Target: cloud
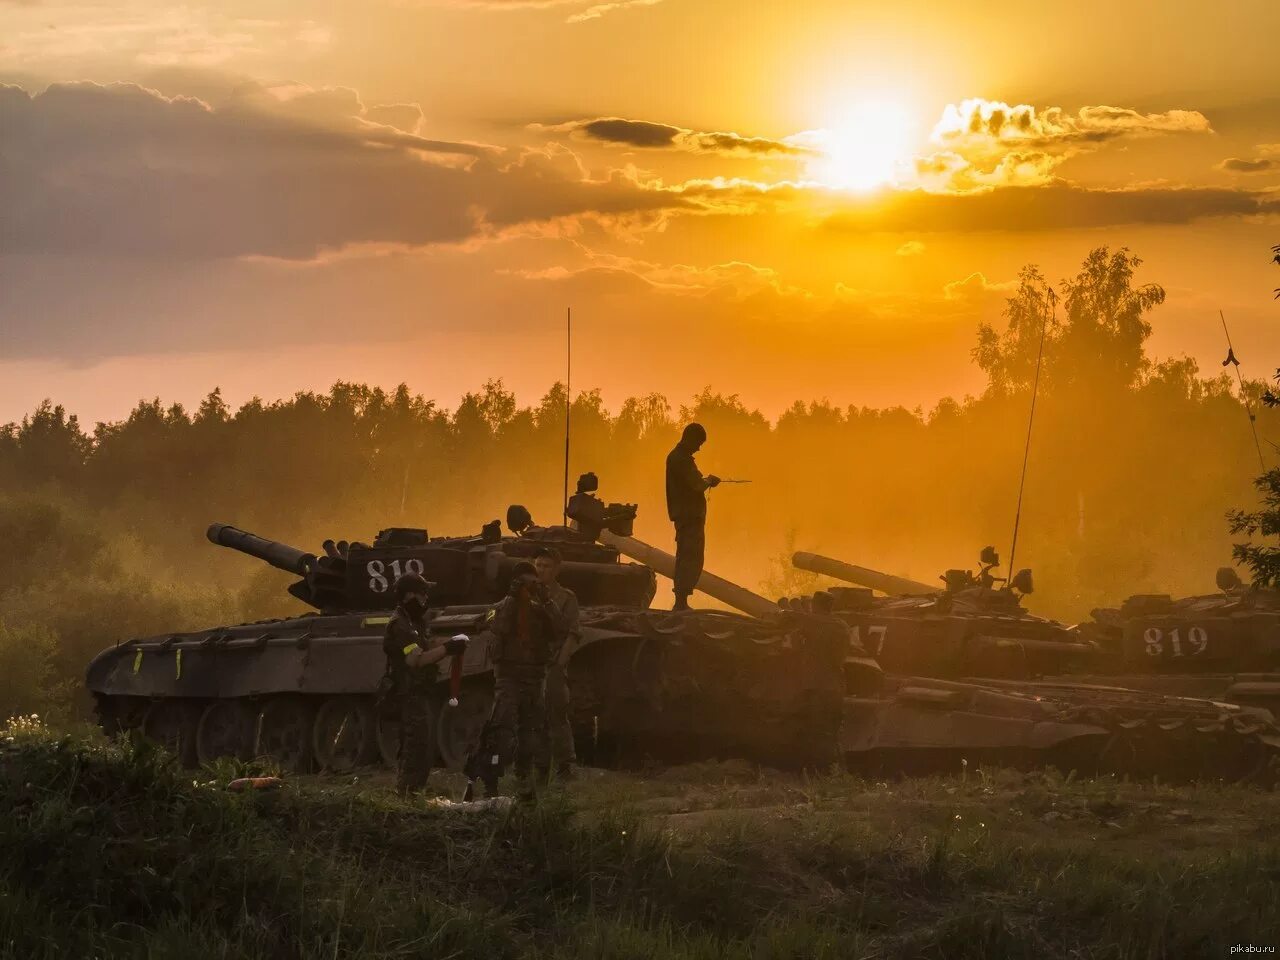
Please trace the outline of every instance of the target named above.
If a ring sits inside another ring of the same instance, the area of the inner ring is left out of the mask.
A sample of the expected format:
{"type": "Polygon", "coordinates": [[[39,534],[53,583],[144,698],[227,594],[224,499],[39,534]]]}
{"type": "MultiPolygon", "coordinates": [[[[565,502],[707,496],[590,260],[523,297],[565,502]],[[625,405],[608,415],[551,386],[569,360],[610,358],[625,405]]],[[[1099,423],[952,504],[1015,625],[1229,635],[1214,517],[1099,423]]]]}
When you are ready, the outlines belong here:
{"type": "Polygon", "coordinates": [[[597,3],[580,12],[571,15],[566,19],[566,23],[580,23],[601,18],[609,13],[624,9],[635,7],[655,6],[663,0],[614,0],[614,2],[597,3]]]}
{"type": "Polygon", "coordinates": [[[86,61],[107,57],[150,66],[184,66],[213,67],[237,60],[315,54],[327,50],[332,42],[332,27],[320,21],[300,18],[243,17],[215,5],[158,5],[147,0],[120,0],[114,3],[9,3],[0,37],[0,65],[23,68],[33,66],[57,76],[69,63],[81,68],[86,61]]]}
{"type": "Polygon", "coordinates": [[[504,154],[483,145],[429,139],[377,121],[383,114],[365,109],[353,90],[315,90],[295,84],[252,87],[219,108],[193,98],[170,98],[132,84],[56,83],[34,97],[20,88],[0,86],[0,208],[5,211],[6,229],[0,233],[0,253],[83,252],[171,257],[258,256],[307,259],[325,251],[361,244],[421,245],[470,242],[511,229],[550,229],[558,222],[653,223],[675,211],[700,209],[698,199],[646,186],[620,171],[594,180],[585,175],[576,157],[562,146],[504,154]]]}
{"type": "Polygon", "coordinates": [[[1280,165],[1274,160],[1266,157],[1252,159],[1232,158],[1225,159],[1217,165],[1219,169],[1230,172],[1241,173],[1252,173],[1265,172],[1276,168],[1280,165]]]}
{"type": "Polygon", "coordinates": [[[982,272],[975,272],[962,279],[950,282],[944,285],[943,292],[944,299],[954,301],[974,301],[995,294],[1001,295],[1017,288],[1017,280],[1012,280],[992,283],[982,272]]]}
{"type": "Polygon", "coordinates": [[[1044,231],[1111,226],[1134,223],[1183,224],[1209,217],[1236,217],[1280,213],[1280,197],[1273,194],[1221,188],[1177,188],[1089,189],[1059,181],[1045,186],[1016,187],[971,194],[930,193],[922,190],[888,193],[871,202],[849,206],[826,219],[826,228],[843,231],[876,232],[1044,231]]]}
{"type": "Polygon", "coordinates": [[[577,267],[555,266],[539,270],[515,270],[503,271],[526,279],[560,283],[571,282],[577,287],[587,286],[594,292],[631,293],[646,287],[668,293],[701,296],[714,294],[736,300],[741,300],[767,291],[785,297],[808,299],[812,296],[808,291],[783,283],[775,270],[740,261],[731,261],[703,267],[685,264],[657,264],[637,259],[583,250],[587,263],[577,267]]]}
{"type": "Polygon", "coordinates": [[[614,117],[604,117],[593,119],[572,121],[552,126],[532,125],[533,129],[551,132],[576,134],[585,138],[610,144],[646,149],[676,149],[692,152],[745,156],[786,155],[800,155],[810,153],[808,149],[789,142],[757,137],[748,137],[732,132],[701,132],[663,123],[614,117]]]}
{"type": "Polygon", "coordinates": [[[1073,114],[1058,107],[1038,108],[1025,104],[1010,105],[1004,102],[973,98],[945,107],[929,138],[940,149],[915,158],[905,176],[907,184],[935,192],[972,192],[1011,186],[1045,185],[1052,182],[1061,163],[1119,139],[1174,134],[1196,134],[1213,132],[1207,118],[1197,111],[1179,110],[1145,114],[1131,109],[1108,106],[1084,106],[1073,114]]]}
{"type": "Polygon", "coordinates": [[[930,138],[940,144],[992,141],[1044,147],[1063,143],[1098,142],[1122,137],[1168,133],[1204,133],[1213,131],[1207,118],[1197,111],[1173,110],[1162,113],[1143,114],[1131,109],[1106,106],[1084,106],[1074,115],[1058,107],[1040,109],[1026,104],[1010,105],[1004,102],[974,98],[947,105],[930,138]]]}
{"type": "Polygon", "coordinates": [[[420,106],[416,103],[402,104],[396,104],[374,105],[366,108],[364,117],[371,122],[393,127],[406,132],[417,134],[423,119],[423,114],[420,106]]]}
{"type": "Polygon", "coordinates": [[[438,4],[459,7],[502,11],[525,10],[538,10],[571,7],[579,8],[566,15],[565,23],[581,23],[599,19],[613,12],[634,7],[657,6],[663,0],[606,0],[600,3],[589,0],[434,0],[438,4]]]}
{"type": "Polygon", "coordinates": [[[926,248],[922,242],[915,240],[904,242],[896,251],[896,256],[905,257],[917,256],[923,254],[926,248]]]}

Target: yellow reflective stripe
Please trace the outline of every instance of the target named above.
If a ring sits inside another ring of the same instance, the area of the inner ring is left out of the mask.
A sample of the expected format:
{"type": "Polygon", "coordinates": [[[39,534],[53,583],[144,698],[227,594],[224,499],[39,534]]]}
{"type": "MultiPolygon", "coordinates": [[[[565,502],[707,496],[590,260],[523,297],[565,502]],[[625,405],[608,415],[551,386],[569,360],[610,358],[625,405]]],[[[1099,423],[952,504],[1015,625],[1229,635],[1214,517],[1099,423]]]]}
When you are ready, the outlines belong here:
{"type": "Polygon", "coordinates": [[[485,620],[487,622],[494,620],[496,616],[496,609],[491,609],[486,613],[485,620]]]}
{"type": "Polygon", "coordinates": [[[384,626],[390,622],[391,616],[371,616],[365,617],[362,621],[362,626],[366,627],[373,626],[384,626]]]}
{"type": "Polygon", "coordinates": [[[132,669],[134,674],[139,673],[142,662],[143,651],[140,649],[135,652],[132,669]]]}
{"type": "Polygon", "coordinates": [[[181,679],[182,671],[182,650],[177,648],[175,659],[175,679],[181,679]]]}
{"type": "Polygon", "coordinates": [[[419,649],[419,644],[415,642],[403,647],[402,653],[406,656],[412,652],[419,649]]]}

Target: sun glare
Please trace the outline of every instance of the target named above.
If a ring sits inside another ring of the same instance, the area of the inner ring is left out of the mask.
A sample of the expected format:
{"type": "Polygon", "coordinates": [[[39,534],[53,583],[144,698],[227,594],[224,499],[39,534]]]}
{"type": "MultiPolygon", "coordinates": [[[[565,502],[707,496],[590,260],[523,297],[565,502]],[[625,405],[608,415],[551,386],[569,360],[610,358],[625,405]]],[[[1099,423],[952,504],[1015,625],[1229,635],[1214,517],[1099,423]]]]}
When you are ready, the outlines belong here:
{"type": "Polygon", "coordinates": [[[838,189],[869,190],[893,181],[900,165],[909,159],[911,148],[910,138],[914,124],[909,113],[899,104],[887,101],[872,101],[859,104],[847,110],[839,124],[816,132],[813,139],[818,154],[810,166],[810,176],[819,182],[838,189]]]}

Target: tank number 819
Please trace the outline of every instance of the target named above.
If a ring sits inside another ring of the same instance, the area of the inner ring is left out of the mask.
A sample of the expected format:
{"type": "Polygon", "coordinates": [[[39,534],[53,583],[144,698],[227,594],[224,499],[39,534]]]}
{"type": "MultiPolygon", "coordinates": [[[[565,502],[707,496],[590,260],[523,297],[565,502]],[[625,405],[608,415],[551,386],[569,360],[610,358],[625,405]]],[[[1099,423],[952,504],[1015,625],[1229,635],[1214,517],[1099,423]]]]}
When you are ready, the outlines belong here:
{"type": "Polygon", "coordinates": [[[1185,645],[1178,628],[1172,629],[1166,637],[1163,631],[1157,627],[1148,627],[1143,634],[1148,656],[1157,657],[1166,654],[1164,642],[1167,638],[1169,645],[1169,652],[1172,657],[1195,656],[1204,653],[1208,644],[1208,634],[1204,627],[1194,626],[1187,633],[1185,645]]]}
{"type": "Polygon", "coordinates": [[[402,565],[400,560],[393,560],[388,563],[378,560],[372,560],[367,563],[366,570],[369,577],[369,589],[376,593],[383,593],[387,591],[392,583],[404,573],[423,574],[425,569],[423,561],[417,558],[408,558],[402,565]],[[390,580],[387,575],[388,566],[390,570],[390,580]]]}

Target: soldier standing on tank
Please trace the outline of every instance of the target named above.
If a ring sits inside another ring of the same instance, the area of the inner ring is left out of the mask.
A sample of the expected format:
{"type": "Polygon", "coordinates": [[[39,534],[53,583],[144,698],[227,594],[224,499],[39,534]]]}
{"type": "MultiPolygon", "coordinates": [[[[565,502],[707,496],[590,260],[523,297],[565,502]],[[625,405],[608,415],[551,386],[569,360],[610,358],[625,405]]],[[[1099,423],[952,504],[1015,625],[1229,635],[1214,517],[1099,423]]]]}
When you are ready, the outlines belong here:
{"type": "Polygon", "coordinates": [[[543,546],[535,552],[534,565],[539,583],[546,588],[550,602],[559,612],[559,637],[546,675],[545,694],[548,715],[551,758],[555,765],[557,777],[562,780],[572,779],[576,756],[571,719],[571,704],[567,678],[567,663],[577,648],[581,637],[578,602],[575,593],[558,582],[562,556],[553,547],[543,546]]]}
{"type": "Polygon", "coordinates": [[[559,610],[551,600],[550,592],[538,579],[535,566],[525,559],[514,565],[509,595],[495,608],[492,624],[495,697],[491,725],[491,737],[503,767],[513,762],[516,776],[525,783],[520,796],[531,799],[538,782],[545,783],[550,776],[550,756],[545,691],[547,670],[563,632],[559,610]],[[529,783],[531,769],[536,771],[536,781],[529,783]]]}
{"type": "Polygon", "coordinates": [[[386,674],[392,695],[398,700],[400,719],[397,765],[397,790],[404,796],[425,787],[433,758],[432,690],[438,677],[438,664],[447,655],[457,655],[466,651],[465,637],[454,637],[437,646],[427,648],[425,619],[430,585],[421,575],[411,573],[397,577],[392,588],[398,604],[387,624],[383,645],[387,660],[386,674]]]}
{"type": "Polygon", "coordinates": [[[688,598],[695,588],[702,572],[705,552],[706,490],[720,484],[719,478],[712,475],[702,476],[693,457],[707,439],[706,430],[697,423],[691,423],[684,429],[681,439],[666,459],[666,496],[669,517],[675,527],[676,552],[673,589],[675,600],[672,610],[689,610],[688,598]]]}

